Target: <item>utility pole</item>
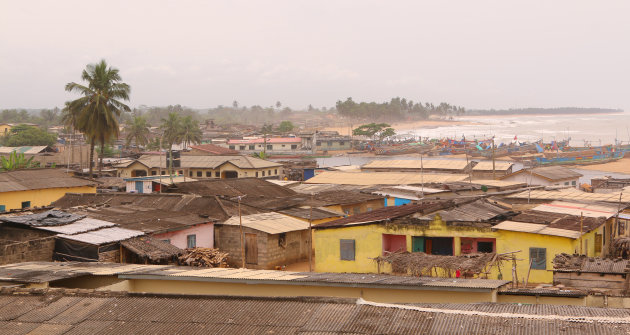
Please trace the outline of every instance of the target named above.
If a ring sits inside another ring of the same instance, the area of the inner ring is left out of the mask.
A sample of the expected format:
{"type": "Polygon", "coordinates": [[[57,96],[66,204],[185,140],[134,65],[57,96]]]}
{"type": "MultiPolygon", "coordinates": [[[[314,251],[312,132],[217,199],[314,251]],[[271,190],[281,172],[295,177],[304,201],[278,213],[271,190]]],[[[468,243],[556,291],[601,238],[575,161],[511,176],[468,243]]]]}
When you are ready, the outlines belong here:
{"type": "Polygon", "coordinates": [[[239,217],[240,237],[241,256],[242,264],[242,268],[245,268],[245,256],[244,239],[241,210],[241,196],[238,196],[238,211],[239,217]]]}
{"type": "Polygon", "coordinates": [[[421,195],[423,199],[424,197],[424,187],[423,170],[423,156],[421,153],[420,157],[421,167],[421,195]]]}
{"type": "Polygon", "coordinates": [[[584,254],[583,253],[582,239],[583,229],[583,212],[581,212],[580,219],[580,237],[579,241],[580,245],[579,250],[580,255],[584,254]]]}
{"type": "Polygon", "coordinates": [[[492,138],[492,158],[493,176],[493,180],[496,180],[495,162],[495,148],[494,135],[492,138]]]}
{"type": "Polygon", "coordinates": [[[312,265],[312,256],[313,248],[312,241],[313,243],[312,234],[312,220],[313,204],[314,196],[312,192],[311,194],[310,210],[309,217],[309,228],[308,233],[309,238],[308,249],[309,247],[308,254],[309,268],[309,272],[313,272],[312,265]]]}

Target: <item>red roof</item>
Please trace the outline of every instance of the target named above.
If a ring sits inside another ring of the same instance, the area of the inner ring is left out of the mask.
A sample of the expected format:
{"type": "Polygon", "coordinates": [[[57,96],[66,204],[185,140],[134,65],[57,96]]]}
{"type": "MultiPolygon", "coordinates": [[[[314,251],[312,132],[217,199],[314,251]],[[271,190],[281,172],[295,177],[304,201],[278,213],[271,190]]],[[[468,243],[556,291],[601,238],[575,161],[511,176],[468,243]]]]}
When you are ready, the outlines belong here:
{"type": "Polygon", "coordinates": [[[205,152],[215,155],[235,155],[240,153],[238,151],[223,147],[218,146],[213,144],[202,144],[200,145],[194,145],[190,146],[192,150],[193,149],[194,149],[205,152]]]}
{"type": "Polygon", "coordinates": [[[352,215],[348,217],[335,220],[313,226],[314,229],[333,227],[340,227],[379,222],[390,219],[390,220],[415,213],[420,213],[424,214],[448,207],[452,205],[452,201],[438,201],[440,200],[426,203],[414,204],[407,204],[399,206],[390,206],[363,213],[352,215]]]}
{"type": "MultiPolygon", "coordinates": [[[[297,137],[285,137],[281,138],[267,138],[266,143],[270,144],[275,143],[301,143],[301,138],[297,137]]],[[[256,139],[232,139],[228,141],[228,144],[262,144],[266,142],[264,138],[258,138],[256,139]]]]}

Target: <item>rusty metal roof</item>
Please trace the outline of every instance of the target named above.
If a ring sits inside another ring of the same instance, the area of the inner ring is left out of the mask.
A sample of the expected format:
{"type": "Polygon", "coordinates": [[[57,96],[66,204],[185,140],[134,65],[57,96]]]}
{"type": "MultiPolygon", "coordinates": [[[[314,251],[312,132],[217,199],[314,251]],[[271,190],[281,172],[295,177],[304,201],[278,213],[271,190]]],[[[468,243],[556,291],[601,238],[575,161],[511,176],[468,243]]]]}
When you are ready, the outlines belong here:
{"type": "Polygon", "coordinates": [[[0,192],[6,192],[30,190],[57,188],[67,188],[89,186],[93,186],[97,184],[96,182],[71,176],[62,169],[43,169],[27,169],[0,173],[0,192]]]}
{"type": "MultiPolygon", "coordinates": [[[[465,222],[486,222],[495,219],[504,218],[511,214],[512,211],[496,204],[494,204],[485,199],[480,199],[473,202],[467,203],[443,210],[438,212],[440,215],[443,221],[452,222],[458,221],[465,222]]],[[[421,217],[421,219],[429,220],[433,220],[435,214],[431,214],[426,216],[421,217]]]]}
{"type": "Polygon", "coordinates": [[[49,334],[297,334],[431,334],[517,334],[529,335],[566,334],[596,334],[615,335],[630,332],[630,311],[626,309],[540,305],[500,304],[436,304],[406,305],[374,303],[362,300],[319,298],[281,298],[196,296],[136,295],[115,292],[107,293],[84,290],[80,292],[58,289],[28,291],[16,289],[0,293],[0,315],[2,331],[8,334],[44,333],[49,334]]]}
{"type": "Polygon", "coordinates": [[[464,174],[448,174],[426,173],[421,174],[416,172],[353,172],[325,171],[305,181],[308,184],[329,184],[352,185],[408,185],[410,184],[454,182],[466,180],[469,176],[464,174]]]}
{"type": "Polygon", "coordinates": [[[374,160],[362,166],[361,169],[411,169],[415,170],[426,169],[452,170],[457,171],[465,169],[470,163],[463,160],[432,159],[431,159],[426,159],[421,162],[420,160],[374,160]]]}

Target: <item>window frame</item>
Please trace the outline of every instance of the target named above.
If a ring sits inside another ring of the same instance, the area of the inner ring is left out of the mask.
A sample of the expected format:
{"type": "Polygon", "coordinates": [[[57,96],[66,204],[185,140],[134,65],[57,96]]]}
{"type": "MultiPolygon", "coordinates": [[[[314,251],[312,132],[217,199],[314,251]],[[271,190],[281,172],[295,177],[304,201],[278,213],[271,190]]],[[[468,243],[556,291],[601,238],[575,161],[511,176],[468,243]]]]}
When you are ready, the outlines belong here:
{"type": "Polygon", "coordinates": [[[355,261],[356,259],[356,243],[355,239],[340,239],[340,260],[345,261],[355,261]],[[346,248],[351,248],[351,253],[350,255],[350,250],[346,249],[346,252],[344,252],[344,245],[346,245],[346,248]]]}
{"type": "Polygon", "coordinates": [[[547,248],[533,247],[529,247],[529,256],[531,263],[531,269],[536,270],[547,270],[547,257],[546,252],[547,248]]]}

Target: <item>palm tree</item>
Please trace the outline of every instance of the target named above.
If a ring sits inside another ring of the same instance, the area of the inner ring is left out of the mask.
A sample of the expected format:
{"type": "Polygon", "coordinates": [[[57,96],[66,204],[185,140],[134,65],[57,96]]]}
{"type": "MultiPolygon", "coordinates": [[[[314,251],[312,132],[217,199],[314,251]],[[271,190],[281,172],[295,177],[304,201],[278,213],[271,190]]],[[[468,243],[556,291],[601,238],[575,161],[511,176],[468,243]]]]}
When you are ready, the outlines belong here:
{"type": "Polygon", "coordinates": [[[173,183],[172,178],[173,173],[172,168],[172,148],[175,143],[180,143],[182,139],[182,120],[176,112],[171,112],[166,119],[162,119],[162,123],[160,127],[163,131],[162,139],[168,144],[169,151],[169,160],[167,161],[169,174],[170,175],[171,183],[173,183]]]}
{"type": "Polygon", "coordinates": [[[83,96],[70,102],[67,108],[77,115],[76,124],[76,129],[84,133],[90,142],[90,160],[89,173],[92,178],[93,169],[92,165],[95,145],[98,141],[101,151],[99,169],[99,175],[102,170],[102,160],[106,143],[118,137],[119,131],[118,118],[123,111],[130,111],[129,107],[119,100],[129,100],[130,86],[122,82],[119,74],[119,70],[108,66],[104,59],[96,64],[89,64],[82,73],[82,80],[87,82],[87,86],[73,82],[67,84],[65,88],[67,92],[78,92],[83,96]]]}
{"type": "Polygon", "coordinates": [[[184,148],[187,148],[191,143],[196,144],[201,143],[203,134],[199,126],[198,121],[193,119],[192,116],[187,116],[182,119],[181,138],[184,144],[184,148]]]}
{"type": "Polygon", "coordinates": [[[128,148],[132,140],[133,140],[138,147],[147,145],[149,141],[149,135],[150,133],[147,122],[145,118],[141,116],[137,116],[127,123],[129,130],[126,139],[126,145],[128,148]]]}

